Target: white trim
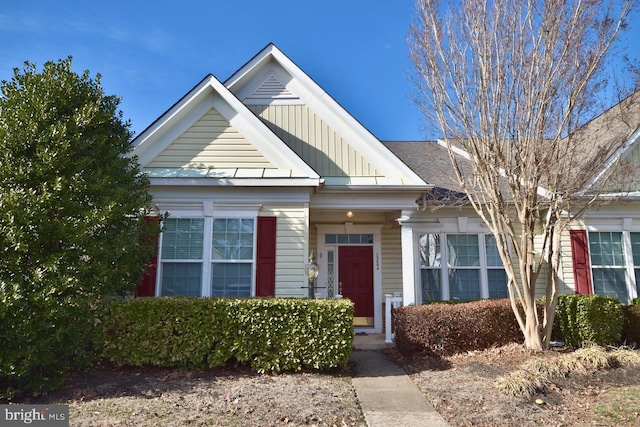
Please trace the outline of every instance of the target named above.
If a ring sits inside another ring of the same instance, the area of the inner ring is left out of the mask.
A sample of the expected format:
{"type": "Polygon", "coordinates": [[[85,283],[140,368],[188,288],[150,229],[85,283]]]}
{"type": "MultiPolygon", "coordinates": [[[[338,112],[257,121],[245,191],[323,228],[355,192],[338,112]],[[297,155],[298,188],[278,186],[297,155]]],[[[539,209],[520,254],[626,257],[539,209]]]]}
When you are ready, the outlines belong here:
{"type": "Polygon", "coordinates": [[[134,148],[130,154],[137,156],[142,168],[150,163],[155,157],[209,110],[214,108],[235,128],[266,158],[276,167],[282,169],[292,169],[311,179],[319,180],[320,176],[296,154],[222,84],[214,76],[210,75],[201,82],[182,99],[133,141],[134,148]]]}
{"type": "MultiPolygon", "coordinates": [[[[217,203],[205,200],[201,202],[202,211],[171,211],[170,219],[190,218],[195,219],[203,219],[203,248],[202,259],[197,261],[202,263],[200,297],[211,297],[211,279],[213,259],[212,254],[213,224],[215,219],[225,218],[236,219],[253,219],[253,252],[251,261],[245,260],[228,261],[252,265],[250,292],[251,297],[255,296],[257,260],[257,224],[258,212],[260,205],[235,205],[239,210],[233,211],[233,204],[217,203]]],[[[163,262],[187,262],[191,260],[175,260],[171,259],[163,260],[162,256],[162,248],[163,232],[159,237],[157,257],[156,287],[155,292],[156,297],[161,296],[163,262]]],[[[167,213],[161,209],[161,213],[167,213]]]]}
{"type": "MultiPolygon", "coordinates": [[[[602,226],[598,225],[590,225],[586,227],[587,233],[587,245],[589,257],[589,261],[591,285],[591,292],[595,294],[595,284],[593,274],[594,267],[591,258],[591,249],[590,245],[591,233],[621,233],[623,249],[623,255],[625,263],[624,267],[618,266],[611,266],[610,268],[624,268],[625,274],[625,282],[628,301],[621,301],[622,304],[629,304],[631,300],[638,297],[637,285],[635,275],[635,267],[634,263],[631,239],[631,233],[640,233],[640,224],[625,230],[619,226],[615,227],[610,224],[606,224],[602,226]]],[[[607,266],[599,266],[595,269],[604,268],[608,268],[607,266]]]]}
{"type": "Polygon", "coordinates": [[[316,83],[274,45],[270,44],[260,52],[225,81],[224,85],[233,93],[241,99],[247,95],[243,92],[249,87],[253,88],[255,81],[270,73],[277,73],[280,67],[282,71],[276,77],[292,92],[298,95],[302,101],[335,131],[343,137],[358,152],[366,156],[367,160],[377,169],[390,176],[403,176],[409,185],[427,185],[424,181],[341,106],[316,83]]]}
{"type": "MultiPolygon", "coordinates": [[[[382,333],[382,242],[381,236],[382,224],[358,224],[346,223],[344,224],[316,224],[317,234],[317,252],[318,260],[326,261],[320,264],[320,273],[316,283],[326,283],[328,271],[326,262],[328,247],[336,247],[348,245],[348,244],[325,245],[325,234],[373,234],[373,257],[372,261],[373,269],[373,293],[374,315],[374,328],[362,328],[358,327],[354,328],[355,332],[382,333]]],[[[334,260],[336,262],[338,255],[336,251],[334,260]]]]}
{"type": "Polygon", "coordinates": [[[418,247],[414,245],[413,236],[413,231],[411,227],[402,224],[401,229],[402,266],[403,300],[403,306],[416,305],[416,295],[419,285],[416,284],[414,271],[415,267],[415,262],[414,247],[418,247]]]}
{"type": "Polygon", "coordinates": [[[619,161],[624,159],[631,153],[632,149],[636,146],[638,141],[640,141],[640,127],[633,131],[626,141],[608,158],[604,164],[603,169],[593,178],[589,182],[578,194],[583,194],[586,192],[599,181],[610,174],[612,169],[619,161]]]}

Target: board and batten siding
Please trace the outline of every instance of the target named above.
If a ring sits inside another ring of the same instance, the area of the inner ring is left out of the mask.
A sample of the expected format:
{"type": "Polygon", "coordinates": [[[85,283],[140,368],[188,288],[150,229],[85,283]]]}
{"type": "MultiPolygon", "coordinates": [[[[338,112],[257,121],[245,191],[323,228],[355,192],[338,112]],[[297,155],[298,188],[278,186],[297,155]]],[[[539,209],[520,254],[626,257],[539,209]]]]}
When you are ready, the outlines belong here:
{"type": "Polygon", "coordinates": [[[303,297],[307,295],[306,290],[301,288],[305,283],[304,267],[306,262],[304,243],[308,240],[307,232],[308,210],[304,204],[268,204],[261,208],[260,215],[277,217],[276,226],[276,285],[275,289],[276,297],[303,297]]]}
{"type": "Polygon", "coordinates": [[[382,261],[382,294],[391,294],[394,292],[402,292],[402,255],[400,227],[394,228],[384,226],[381,231],[382,261]]]}
{"type": "Polygon", "coordinates": [[[304,105],[247,105],[253,112],[264,120],[267,126],[308,164],[322,176],[384,176],[376,169],[344,139],[309,108],[304,105]]]}
{"type": "Polygon", "coordinates": [[[269,161],[224,118],[215,109],[211,110],[201,118],[167,147],[147,166],[161,168],[213,168],[217,169],[234,168],[273,168],[273,164],[269,161]]]}

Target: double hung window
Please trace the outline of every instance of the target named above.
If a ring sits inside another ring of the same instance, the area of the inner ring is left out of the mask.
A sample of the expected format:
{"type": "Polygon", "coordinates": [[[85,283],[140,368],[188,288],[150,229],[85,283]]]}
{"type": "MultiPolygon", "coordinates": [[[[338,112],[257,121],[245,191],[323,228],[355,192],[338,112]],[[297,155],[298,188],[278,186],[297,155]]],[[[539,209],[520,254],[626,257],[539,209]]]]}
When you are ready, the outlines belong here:
{"type": "Polygon", "coordinates": [[[589,247],[594,294],[609,296],[616,298],[624,304],[638,296],[638,284],[640,276],[640,233],[624,231],[618,232],[589,232],[589,247]]]}
{"type": "Polygon", "coordinates": [[[420,269],[420,276],[423,302],[446,300],[450,299],[464,301],[485,298],[503,298],[508,296],[506,284],[506,275],[493,236],[488,236],[481,234],[452,234],[433,233],[419,235],[420,269]]]}
{"type": "Polygon", "coordinates": [[[165,220],[160,253],[160,296],[252,296],[255,253],[255,218],[206,218],[169,218],[165,220]]]}

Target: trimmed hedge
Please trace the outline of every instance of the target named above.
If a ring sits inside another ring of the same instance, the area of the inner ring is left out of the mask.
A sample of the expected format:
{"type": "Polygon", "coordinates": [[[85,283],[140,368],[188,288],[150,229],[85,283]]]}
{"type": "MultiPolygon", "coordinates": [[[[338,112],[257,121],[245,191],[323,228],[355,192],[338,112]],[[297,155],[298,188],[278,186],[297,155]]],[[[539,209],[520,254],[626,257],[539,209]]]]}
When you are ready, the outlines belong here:
{"type": "Polygon", "coordinates": [[[636,347],[640,345],[640,305],[631,305],[627,306],[622,306],[622,309],[624,317],[624,321],[621,336],[622,334],[621,341],[629,345],[634,344],[636,347]]]}
{"type": "Polygon", "coordinates": [[[396,347],[402,354],[409,355],[418,352],[425,352],[440,356],[445,356],[466,351],[479,350],[514,342],[522,342],[523,338],[508,299],[499,300],[484,300],[458,304],[436,303],[418,306],[408,306],[394,310],[395,339],[396,347]]]}
{"type": "Polygon", "coordinates": [[[172,366],[190,369],[205,369],[220,366],[231,360],[247,364],[259,372],[274,372],[312,368],[321,370],[345,366],[353,346],[353,303],[347,300],[269,299],[176,298],[143,298],[110,302],[104,305],[100,314],[104,357],[119,365],[135,365],[172,366]]]}
{"type": "Polygon", "coordinates": [[[615,298],[597,295],[572,294],[574,295],[559,295],[556,312],[554,326],[566,344],[576,347],[581,346],[586,343],[593,343],[603,346],[619,343],[623,326],[623,313],[619,301],[615,298]]]}

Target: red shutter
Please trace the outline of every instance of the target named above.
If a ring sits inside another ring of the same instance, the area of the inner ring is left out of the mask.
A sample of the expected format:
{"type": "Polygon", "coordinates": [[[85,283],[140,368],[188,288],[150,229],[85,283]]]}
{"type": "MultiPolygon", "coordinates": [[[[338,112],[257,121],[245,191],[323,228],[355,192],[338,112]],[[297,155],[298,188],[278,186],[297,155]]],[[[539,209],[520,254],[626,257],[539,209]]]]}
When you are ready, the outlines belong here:
{"type": "Polygon", "coordinates": [[[256,296],[263,297],[275,296],[276,249],[276,217],[267,217],[261,216],[257,218],[257,248],[256,271],[256,296]]]}
{"type": "MultiPolygon", "coordinates": [[[[155,255],[147,262],[145,274],[135,290],[135,297],[154,297],[156,294],[156,287],[157,265],[158,258],[157,254],[158,250],[158,239],[152,239],[154,240],[147,243],[154,245],[155,249],[155,255]]],[[[160,219],[159,217],[147,216],[143,219],[148,223],[159,223],[160,219]]]]}
{"type": "Polygon", "coordinates": [[[572,253],[573,270],[575,285],[575,292],[579,294],[591,294],[592,292],[589,253],[587,242],[587,234],[586,230],[570,230],[570,237],[572,253]]]}

